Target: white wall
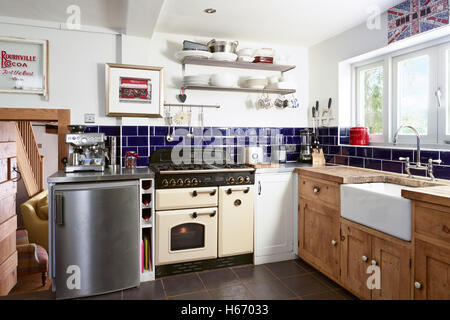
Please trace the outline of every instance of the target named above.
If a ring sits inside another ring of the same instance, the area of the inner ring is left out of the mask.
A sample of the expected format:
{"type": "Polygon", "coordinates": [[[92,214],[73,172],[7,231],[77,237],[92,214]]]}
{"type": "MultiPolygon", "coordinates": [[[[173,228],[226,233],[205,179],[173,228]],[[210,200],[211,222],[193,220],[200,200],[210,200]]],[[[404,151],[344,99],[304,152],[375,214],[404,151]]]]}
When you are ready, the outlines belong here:
{"type": "MultiPolygon", "coordinates": [[[[71,108],[71,122],[79,124],[84,123],[84,113],[96,113],[96,124],[104,125],[137,124],[160,125],[164,124],[164,119],[130,118],[113,118],[105,116],[104,62],[118,62],[142,65],[163,66],[166,86],[165,95],[167,102],[175,102],[181,83],[181,66],[174,58],[174,53],[182,48],[182,41],[186,39],[207,41],[211,38],[198,39],[188,36],[157,33],[150,39],[110,34],[94,33],[7,24],[0,24],[1,35],[43,39],[48,39],[50,43],[50,88],[49,101],[45,101],[41,96],[17,94],[0,94],[0,107],[55,108],[71,108]]],[[[286,55],[297,68],[288,73],[294,76],[297,83],[297,96],[300,100],[301,107],[297,109],[276,110],[256,110],[254,103],[259,95],[254,94],[230,92],[194,91],[188,92],[188,103],[213,104],[220,104],[222,108],[218,110],[205,110],[205,126],[272,126],[276,127],[295,126],[307,126],[306,108],[308,100],[308,51],[305,47],[284,46],[256,43],[242,43],[239,47],[272,47],[286,55]]],[[[187,73],[204,73],[231,72],[241,76],[258,74],[270,76],[273,72],[215,68],[209,68],[198,66],[187,66],[187,73]]]]}
{"type": "Polygon", "coordinates": [[[47,189],[47,178],[52,174],[58,170],[58,135],[46,133],[45,125],[33,125],[33,130],[36,140],[37,144],[42,146],[39,149],[40,154],[44,156],[44,189],[47,189]]]}
{"type": "Polygon", "coordinates": [[[331,125],[338,125],[338,63],[349,58],[377,49],[381,48],[387,45],[387,16],[384,12],[381,17],[381,29],[369,30],[365,23],[360,25],[337,36],[309,48],[309,84],[310,88],[309,93],[310,100],[308,105],[312,106],[318,99],[321,107],[325,107],[330,97],[333,99],[332,113],[335,118],[331,125]]]}

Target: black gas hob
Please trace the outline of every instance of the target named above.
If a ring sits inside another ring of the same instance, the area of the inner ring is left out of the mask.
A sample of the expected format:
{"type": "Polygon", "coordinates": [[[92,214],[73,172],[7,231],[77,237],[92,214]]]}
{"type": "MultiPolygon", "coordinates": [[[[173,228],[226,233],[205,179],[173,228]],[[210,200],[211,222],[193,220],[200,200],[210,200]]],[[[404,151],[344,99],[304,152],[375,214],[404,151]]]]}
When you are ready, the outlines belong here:
{"type": "MultiPolygon", "coordinates": [[[[158,189],[183,188],[219,186],[234,185],[249,185],[254,184],[254,173],[255,169],[242,164],[232,163],[230,157],[225,150],[217,149],[210,159],[204,159],[199,163],[198,157],[194,158],[194,151],[190,150],[186,151],[191,153],[191,157],[184,157],[182,163],[176,163],[171,159],[172,149],[161,149],[152,154],[149,166],[155,173],[155,187],[158,189]]],[[[195,152],[202,152],[202,150],[196,149],[195,152]]],[[[207,155],[211,155],[211,151],[208,151],[207,155]]]]}

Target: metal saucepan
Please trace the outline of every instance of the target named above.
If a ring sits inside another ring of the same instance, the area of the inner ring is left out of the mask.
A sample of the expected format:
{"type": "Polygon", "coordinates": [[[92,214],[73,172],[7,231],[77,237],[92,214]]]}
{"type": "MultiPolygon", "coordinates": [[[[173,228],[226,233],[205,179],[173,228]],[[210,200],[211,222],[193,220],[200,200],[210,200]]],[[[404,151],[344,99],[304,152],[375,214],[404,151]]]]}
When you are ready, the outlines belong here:
{"type": "Polygon", "coordinates": [[[209,51],[213,53],[216,52],[220,52],[235,53],[238,45],[240,43],[237,41],[218,41],[214,39],[211,39],[207,44],[209,51]]]}

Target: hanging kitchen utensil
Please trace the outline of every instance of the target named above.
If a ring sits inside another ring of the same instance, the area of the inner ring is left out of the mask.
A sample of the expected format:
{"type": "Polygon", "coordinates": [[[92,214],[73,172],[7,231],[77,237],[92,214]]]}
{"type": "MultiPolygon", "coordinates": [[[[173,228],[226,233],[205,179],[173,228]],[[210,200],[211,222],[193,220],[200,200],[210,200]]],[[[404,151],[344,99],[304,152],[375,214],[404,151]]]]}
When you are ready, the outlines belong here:
{"type": "Polygon", "coordinates": [[[186,136],[187,138],[192,139],[194,136],[192,132],[192,126],[191,128],[192,118],[192,110],[191,107],[187,113],[188,125],[188,134],[186,136]]]}
{"type": "Polygon", "coordinates": [[[180,89],[180,93],[181,94],[177,95],[178,100],[183,103],[186,101],[187,97],[187,96],[184,92],[184,88],[182,88],[180,89]]]}
{"type": "Polygon", "coordinates": [[[177,112],[174,117],[174,120],[175,124],[180,125],[182,125],[186,123],[188,116],[186,112],[184,112],[184,108],[183,108],[177,112]]]}

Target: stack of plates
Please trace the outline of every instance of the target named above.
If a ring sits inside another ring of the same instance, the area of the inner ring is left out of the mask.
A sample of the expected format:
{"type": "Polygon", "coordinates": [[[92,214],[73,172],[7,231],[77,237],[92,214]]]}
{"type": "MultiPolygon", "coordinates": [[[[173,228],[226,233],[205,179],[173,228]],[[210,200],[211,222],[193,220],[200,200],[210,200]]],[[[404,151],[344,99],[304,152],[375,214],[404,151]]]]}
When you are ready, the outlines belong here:
{"type": "Polygon", "coordinates": [[[225,52],[213,52],[210,58],[213,60],[228,61],[232,62],[237,60],[237,55],[233,53],[225,52]]]}
{"type": "Polygon", "coordinates": [[[210,76],[208,75],[186,75],[188,76],[184,76],[183,82],[185,86],[190,86],[188,85],[195,86],[208,86],[209,84],[210,76]]]}
{"type": "Polygon", "coordinates": [[[211,58],[212,54],[211,53],[207,51],[195,50],[182,50],[184,51],[180,51],[175,54],[175,58],[180,61],[181,61],[186,57],[190,57],[207,58],[205,59],[211,58]]]}
{"type": "Polygon", "coordinates": [[[266,78],[250,77],[245,81],[244,85],[246,88],[257,89],[263,89],[265,88],[267,84],[267,80],[266,78]]]}

